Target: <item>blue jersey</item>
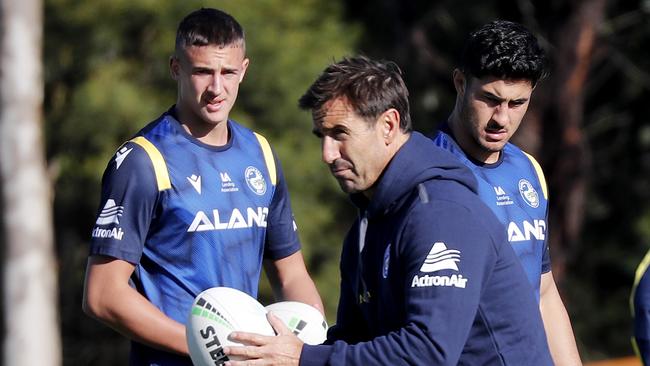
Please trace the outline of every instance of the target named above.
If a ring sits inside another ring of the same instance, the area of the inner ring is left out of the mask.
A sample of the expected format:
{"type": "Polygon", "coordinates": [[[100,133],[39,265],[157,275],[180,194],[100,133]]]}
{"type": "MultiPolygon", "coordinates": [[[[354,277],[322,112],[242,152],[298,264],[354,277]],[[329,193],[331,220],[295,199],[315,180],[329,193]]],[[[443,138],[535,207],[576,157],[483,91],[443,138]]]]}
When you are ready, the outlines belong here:
{"type": "Polygon", "coordinates": [[[641,262],[636,271],[630,298],[630,302],[632,314],[634,321],[634,329],[632,341],[634,350],[641,359],[644,365],[650,365],[650,272],[648,268],[650,264],[650,250],[641,262]]]}
{"type": "Polygon", "coordinates": [[[542,170],[534,158],[510,143],[506,144],[497,162],[492,164],[485,164],[474,160],[467,156],[451,136],[447,128],[443,128],[433,139],[435,144],[453,153],[461,162],[472,170],[479,183],[478,193],[482,200],[489,206],[506,228],[508,239],[523,266],[529,280],[533,286],[538,300],[540,288],[541,274],[551,271],[547,237],[547,221],[548,207],[546,182],[542,170]]]}
{"type": "MultiPolygon", "coordinates": [[[[263,258],[278,259],[291,255],[300,249],[286,186],[280,169],[266,140],[262,137],[232,121],[228,121],[229,141],[225,146],[215,147],[204,144],[188,134],[175,118],[172,109],[147,126],[120,148],[109,163],[103,176],[101,205],[92,234],[90,254],[108,256],[127,261],[136,265],[132,280],[133,286],[164,313],[178,322],[185,323],[193,300],[198,293],[210,287],[226,286],[238,289],[256,297],[263,258]]],[[[131,357],[133,364],[162,365],[191,364],[189,359],[150,349],[134,342],[131,357]]]]}

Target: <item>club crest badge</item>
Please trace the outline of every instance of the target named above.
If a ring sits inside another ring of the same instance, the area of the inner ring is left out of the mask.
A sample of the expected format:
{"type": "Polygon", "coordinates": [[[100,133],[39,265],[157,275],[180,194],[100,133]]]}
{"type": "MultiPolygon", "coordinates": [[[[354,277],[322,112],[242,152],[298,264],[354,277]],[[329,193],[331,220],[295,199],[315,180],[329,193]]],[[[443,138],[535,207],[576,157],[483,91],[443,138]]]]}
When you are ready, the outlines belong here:
{"type": "Polygon", "coordinates": [[[534,208],[539,207],[540,203],[538,194],[531,183],[525,179],[521,179],[518,184],[519,191],[521,196],[528,205],[534,208]]]}
{"type": "Polygon", "coordinates": [[[260,170],[253,166],[249,166],[245,171],[245,179],[249,188],[257,195],[261,195],[265,194],[267,187],[265,179],[260,170]]]}

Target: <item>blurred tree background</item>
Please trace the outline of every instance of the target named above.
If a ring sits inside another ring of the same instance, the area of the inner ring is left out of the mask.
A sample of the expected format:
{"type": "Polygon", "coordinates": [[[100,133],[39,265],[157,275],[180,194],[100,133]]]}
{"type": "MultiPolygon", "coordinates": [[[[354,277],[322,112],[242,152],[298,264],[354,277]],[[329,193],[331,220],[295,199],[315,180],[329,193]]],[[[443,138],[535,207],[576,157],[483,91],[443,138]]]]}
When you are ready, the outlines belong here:
{"type": "MultiPolygon", "coordinates": [[[[583,361],[631,354],[628,296],[636,266],[650,246],[650,135],[649,112],[650,70],[646,47],[650,42],[650,0],[557,0],[461,1],[337,0],[176,1],[172,0],[45,0],[44,53],[46,147],[49,170],[55,189],[54,203],[56,246],[59,263],[60,305],[64,365],[125,365],[129,343],[113,331],[82,314],[81,299],[88,240],[98,207],[101,175],[117,146],[175,102],[175,85],[168,73],[168,59],[172,51],[176,27],[183,15],[200,6],[219,7],[233,14],[243,25],[247,34],[247,50],[251,63],[231,117],[267,136],[282,161],[309,269],[326,303],[329,320],[333,322],[338,298],[338,260],[342,238],[356,213],[320,161],[319,141],[312,137],[310,115],[297,109],[297,99],[327,64],[344,56],[360,53],[395,61],[403,68],[410,91],[415,129],[431,134],[453,107],[454,93],[450,75],[467,33],[494,18],[519,21],[538,34],[552,61],[552,75],[537,88],[528,115],[516,137],[518,144],[537,157],[545,169],[551,192],[550,234],[555,276],[571,317],[583,361]]],[[[270,302],[270,291],[263,280],[262,302],[270,302]]]]}

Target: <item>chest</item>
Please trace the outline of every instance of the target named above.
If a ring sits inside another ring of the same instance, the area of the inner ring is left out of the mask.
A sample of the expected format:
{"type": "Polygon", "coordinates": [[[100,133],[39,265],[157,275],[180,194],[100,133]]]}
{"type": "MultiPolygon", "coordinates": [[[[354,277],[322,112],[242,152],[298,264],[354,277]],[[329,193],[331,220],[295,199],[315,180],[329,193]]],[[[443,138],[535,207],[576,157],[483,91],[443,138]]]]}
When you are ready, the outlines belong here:
{"type": "Polygon", "coordinates": [[[225,151],[215,151],[203,149],[188,142],[183,146],[169,147],[161,151],[165,159],[172,186],[161,198],[161,215],[165,215],[165,221],[174,221],[186,227],[187,232],[231,230],[260,227],[266,227],[269,206],[275,190],[269,177],[261,150],[255,146],[233,146],[225,151]]]}
{"type": "Polygon", "coordinates": [[[516,165],[505,161],[498,169],[488,169],[474,166],[473,170],[478,182],[478,193],[482,201],[489,206],[506,228],[509,241],[513,243],[528,241],[545,240],[547,233],[546,219],[547,211],[547,199],[542,186],[534,169],[524,165],[516,165]]]}

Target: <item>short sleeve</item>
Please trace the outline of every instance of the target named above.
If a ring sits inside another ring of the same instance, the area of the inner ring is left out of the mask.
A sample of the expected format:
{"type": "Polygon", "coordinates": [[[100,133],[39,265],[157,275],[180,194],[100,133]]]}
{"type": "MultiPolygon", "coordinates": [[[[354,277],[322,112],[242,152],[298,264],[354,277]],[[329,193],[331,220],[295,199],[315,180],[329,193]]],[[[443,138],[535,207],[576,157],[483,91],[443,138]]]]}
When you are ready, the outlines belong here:
{"type": "Polygon", "coordinates": [[[280,259],[288,256],[300,250],[300,243],[291,205],[289,193],[280,163],[276,155],[275,160],[277,179],[277,183],[269,210],[267,225],[266,241],[264,257],[270,259],[280,259]]]}
{"type": "Polygon", "coordinates": [[[127,261],[135,264],[139,262],[150,225],[153,218],[159,193],[156,178],[151,160],[145,150],[135,143],[128,142],[119,149],[109,163],[103,175],[101,197],[95,223],[91,233],[90,255],[104,255],[127,261]]]}

